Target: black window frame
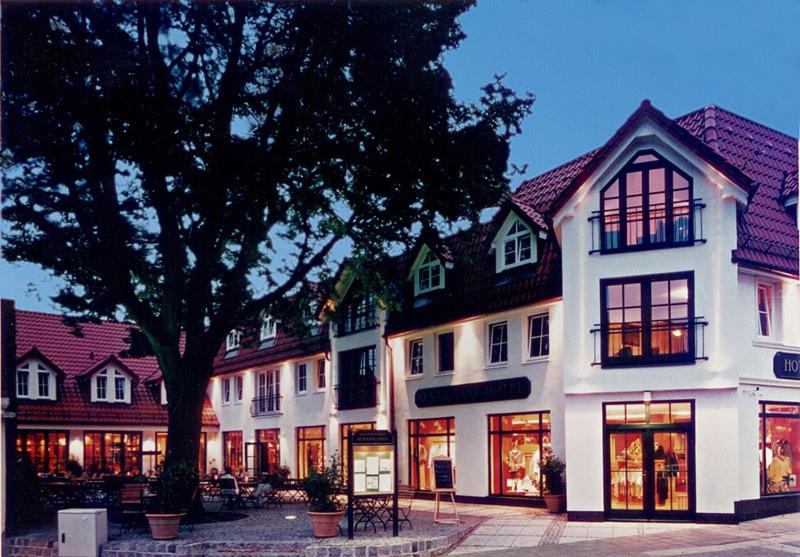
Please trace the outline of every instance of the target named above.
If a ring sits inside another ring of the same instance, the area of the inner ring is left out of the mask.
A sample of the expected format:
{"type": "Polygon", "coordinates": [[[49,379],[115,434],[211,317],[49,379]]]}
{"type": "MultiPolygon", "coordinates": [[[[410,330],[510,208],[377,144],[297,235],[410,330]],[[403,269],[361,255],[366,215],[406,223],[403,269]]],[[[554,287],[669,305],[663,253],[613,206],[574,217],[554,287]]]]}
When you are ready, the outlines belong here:
{"type": "Polygon", "coordinates": [[[450,373],[455,371],[455,348],[454,331],[449,331],[445,332],[439,333],[436,336],[437,348],[437,373],[450,373]],[[443,348],[442,339],[444,337],[449,337],[449,345],[444,347],[443,348]]]}
{"type": "Polygon", "coordinates": [[[337,336],[344,336],[375,328],[377,325],[377,306],[375,294],[367,293],[360,296],[350,298],[344,305],[341,316],[338,321],[337,326],[337,336]]]}
{"type": "Polygon", "coordinates": [[[694,271],[600,279],[601,342],[601,364],[602,368],[625,367],[633,367],[657,365],[676,365],[695,364],[696,357],[694,271]],[[688,289],[687,312],[687,352],[678,354],[667,354],[653,355],[651,339],[652,317],[652,307],[650,285],[654,282],[686,279],[688,289]],[[609,325],[607,313],[607,286],[625,284],[641,284],[641,321],[642,355],[638,356],[618,357],[608,357],[609,325]]]}
{"type": "Polygon", "coordinates": [[[695,244],[693,182],[692,177],[653,149],[644,149],[636,152],[614,177],[607,182],[600,192],[600,253],[605,254],[660,249],[689,246],[695,244]],[[664,190],[665,200],[664,214],[665,222],[665,241],[651,243],[649,229],[650,220],[649,187],[649,171],[658,168],[665,168],[665,186],[664,190]],[[643,244],[627,245],[627,207],[625,201],[627,197],[626,176],[632,172],[642,172],[642,216],[643,244]],[[674,241],[673,212],[674,208],[673,189],[673,171],[681,176],[688,182],[688,238],[683,241],[674,241]],[[608,247],[605,230],[606,219],[605,200],[605,193],[617,181],[619,189],[618,197],[619,201],[618,213],[619,233],[618,247],[608,247]],[[645,155],[653,155],[658,160],[634,163],[637,158],[645,155]]]}

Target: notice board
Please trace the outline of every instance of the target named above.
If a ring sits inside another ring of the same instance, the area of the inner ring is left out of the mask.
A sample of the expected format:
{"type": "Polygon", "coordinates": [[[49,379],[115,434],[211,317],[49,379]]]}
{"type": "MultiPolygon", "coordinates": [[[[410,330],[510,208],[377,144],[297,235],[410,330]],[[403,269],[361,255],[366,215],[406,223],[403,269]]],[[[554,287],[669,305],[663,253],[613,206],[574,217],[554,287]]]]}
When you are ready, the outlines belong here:
{"type": "Polygon", "coordinates": [[[455,491],[454,486],[453,474],[452,459],[448,457],[436,457],[433,459],[434,479],[434,491],[439,492],[451,492],[455,491]]]}

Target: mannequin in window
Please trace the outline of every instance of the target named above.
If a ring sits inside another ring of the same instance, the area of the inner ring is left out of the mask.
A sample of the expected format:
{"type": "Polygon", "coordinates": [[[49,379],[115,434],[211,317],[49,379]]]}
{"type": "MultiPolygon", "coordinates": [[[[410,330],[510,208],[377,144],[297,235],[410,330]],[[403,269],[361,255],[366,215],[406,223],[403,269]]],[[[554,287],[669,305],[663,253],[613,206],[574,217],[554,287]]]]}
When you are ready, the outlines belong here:
{"type": "Polygon", "coordinates": [[[767,491],[770,493],[777,493],[789,490],[789,477],[792,472],[791,464],[788,452],[788,441],[784,440],[778,440],[773,447],[773,453],[774,457],[767,468],[767,491]]]}
{"type": "Polygon", "coordinates": [[[419,489],[428,489],[429,479],[429,468],[428,453],[427,449],[423,443],[419,443],[418,448],[418,454],[417,454],[419,469],[419,489]]]}
{"type": "Polygon", "coordinates": [[[525,472],[525,465],[524,454],[518,449],[519,439],[514,440],[512,449],[507,453],[507,463],[509,471],[509,477],[516,480],[524,478],[525,472]]]}
{"type": "Polygon", "coordinates": [[[528,470],[528,476],[535,486],[539,485],[540,477],[540,469],[541,455],[540,450],[537,445],[536,448],[530,460],[528,470]]]}

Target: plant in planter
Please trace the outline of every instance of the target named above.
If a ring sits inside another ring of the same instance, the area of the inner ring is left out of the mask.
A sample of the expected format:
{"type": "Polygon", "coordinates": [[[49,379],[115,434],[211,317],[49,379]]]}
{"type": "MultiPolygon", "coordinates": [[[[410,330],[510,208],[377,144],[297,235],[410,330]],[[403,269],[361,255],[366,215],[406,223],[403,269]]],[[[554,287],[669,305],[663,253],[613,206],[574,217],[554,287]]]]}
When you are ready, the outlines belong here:
{"type": "Polygon", "coordinates": [[[155,489],[155,507],[158,512],[146,513],[153,539],[162,540],[175,539],[181,520],[187,512],[182,502],[192,501],[198,485],[198,475],[194,466],[187,461],[178,461],[164,468],[159,477],[155,489]]]}
{"type": "Polygon", "coordinates": [[[335,453],[331,458],[328,465],[320,472],[313,471],[305,481],[304,488],[309,501],[309,509],[308,513],[311,520],[315,537],[324,538],[338,536],[337,526],[344,512],[343,506],[339,500],[339,496],[343,491],[341,476],[341,461],[335,453]]]}
{"type": "Polygon", "coordinates": [[[544,499],[549,513],[563,513],[566,507],[566,501],[564,477],[564,473],[566,466],[562,460],[556,456],[550,456],[541,464],[541,472],[544,479],[543,483],[544,499]]]}

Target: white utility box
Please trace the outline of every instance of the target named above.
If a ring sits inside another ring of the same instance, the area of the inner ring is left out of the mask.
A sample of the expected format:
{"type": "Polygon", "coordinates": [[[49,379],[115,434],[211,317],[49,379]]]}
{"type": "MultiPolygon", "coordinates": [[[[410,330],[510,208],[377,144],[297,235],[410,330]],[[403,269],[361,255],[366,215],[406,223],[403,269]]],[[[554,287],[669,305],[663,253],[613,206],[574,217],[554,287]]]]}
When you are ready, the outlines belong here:
{"type": "Polygon", "coordinates": [[[100,550],[100,546],[108,541],[107,509],[66,509],[58,511],[58,551],[59,557],[98,557],[100,550]]]}

